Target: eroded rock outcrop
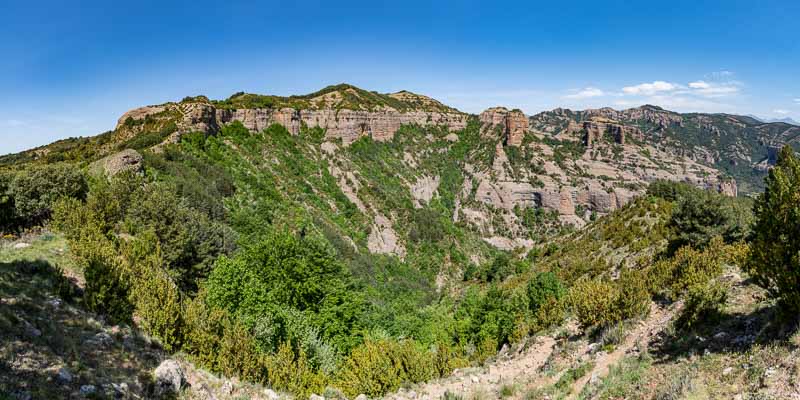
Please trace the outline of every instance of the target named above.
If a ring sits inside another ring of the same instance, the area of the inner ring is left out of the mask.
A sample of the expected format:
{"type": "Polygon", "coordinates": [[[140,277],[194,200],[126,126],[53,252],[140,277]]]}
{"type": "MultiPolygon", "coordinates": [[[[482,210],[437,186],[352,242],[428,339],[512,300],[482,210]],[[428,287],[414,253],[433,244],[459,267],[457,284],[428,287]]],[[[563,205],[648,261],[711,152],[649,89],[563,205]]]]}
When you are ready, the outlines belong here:
{"type": "Polygon", "coordinates": [[[178,120],[179,133],[192,132],[203,132],[207,134],[216,134],[222,126],[239,120],[249,131],[258,132],[275,123],[281,124],[294,135],[298,134],[303,126],[324,128],[326,132],[326,139],[333,140],[340,139],[346,145],[366,135],[377,141],[390,141],[401,125],[414,124],[425,126],[434,125],[446,126],[451,130],[460,130],[467,126],[468,115],[464,113],[416,110],[399,110],[388,107],[374,110],[326,109],[262,108],[220,108],[209,102],[189,102],[156,107],[145,107],[127,112],[119,121],[117,128],[124,126],[128,118],[139,119],[169,111],[179,115],[178,120]]]}
{"type": "Polygon", "coordinates": [[[724,195],[732,197],[736,197],[738,194],[738,189],[737,184],[735,180],[724,180],[719,183],[718,188],[718,192],[724,195]]]}
{"type": "Polygon", "coordinates": [[[594,118],[588,121],[584,121],[583,128],[586,132],[584,140],[587,147],[591,147],[596,143],[603,140],[605,135],[609,135],[615,143],[624,145],[629,138],[634,138],[638,140],[643,140],[643,133],[636,127],[621,124],[615,121],[601,118],[594,118]]]}
{"type": "Polygon", "coordinates": [[[370,252],[380,254],[392,254],[402,258],[405,256],[406,252],[405,248],[400,241],[399,237],[392,227],[391,220],[380,214],[376,214],[375,220],[368,238],[368,248],[370,252]]]}
{"type": "Polygon", "coordinates": [[[90,172],[95,175],[105,175],[109,177],[125,171],[141,172],[143,167],[143,156],[135,150],[131,149],[127,149],[108,156],[92,163],[89,168],[90,172]]]}
{"type": "Polygon", "coordinates": [[[484,111],[479,115],[479,119],[486,128],[492,128],[496,126],[502,126],[503,138],[505,144],[513,146],[519,146],[521,145],[525,135],[529,129],[529,121],[527,116],[520,110],[509,110],[503,107],[493,107],[484,111]]]}

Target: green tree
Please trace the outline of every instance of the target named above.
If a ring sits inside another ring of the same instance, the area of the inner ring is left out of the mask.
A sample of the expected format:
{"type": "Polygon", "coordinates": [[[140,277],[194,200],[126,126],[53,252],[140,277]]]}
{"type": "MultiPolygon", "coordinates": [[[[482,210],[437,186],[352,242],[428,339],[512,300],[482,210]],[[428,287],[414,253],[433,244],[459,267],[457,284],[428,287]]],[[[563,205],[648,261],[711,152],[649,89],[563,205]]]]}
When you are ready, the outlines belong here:
{"type": "Polygon", "coordinates": [[[728,243],[744,239],[749,233],[752,220],[752,213],[743,204],[746,200],[741,201],[710,191],[696,189],[685,191],[678,199],[670,224],[676,234],[670,245],[673,251],[683,246],[690,245],[699,248],[706,247],[713,237],[720,236],[728,243]]]}
{"type": "Polygon", "coordinates": [[[756,218],[748,268],[755,281],[769,291],[772,295],[781,299],[789,312],[800,311],[800,163],[791,148],[786,145],[780,153],[776,165],[765,180],[766,191],[759,196],[755,203],[754,209],[756,218]]]}
{"type": "Polygon", "coordinates": [[[566,294],[566,290],[561,282],[553,272],[543,272],[536,275],[529,283],[527,289],[527,294],[529,298],[529,306],[531,311],[535,312],[540,308],[546,304],[552,299],[558,301],[566,294]]]}
{"type": "Polygon", "coordinates": [[[17,227],[26,227],[41,224],[49,218],[56,201],[63,197],[81,199],[85,198],[88,188],[84,175],[81,170],[71,164],[54,164],[29,167],[13,174],[11,178],[0,178],[5,183],[0,183],[0,206],[3,214],[10,214],[13,204],[13,217],[6,216],[6,225],[13,221],[13,225],[17,227]]]}
{"type": "Polygon", "coordinates": [[[242,319],[249,326],[256,326],[261,319],[268,318],[277,325],[275,338],[269,338],[274,343],[279,343],[301,333],[287,331],[292,330],[293,310],[302,312],[309,323],[320,327],[320,337],[331,340],[339,349],[347,349],[356,343],[353,335],[357,322],[357,317],[363,312],[363,300],[344,264],[336,260],[333,253],[321,239],[279,230],[250,246],[233,258],[220,257],[207,281],[206,292],[209,304],[226,310],[242,319]]]}

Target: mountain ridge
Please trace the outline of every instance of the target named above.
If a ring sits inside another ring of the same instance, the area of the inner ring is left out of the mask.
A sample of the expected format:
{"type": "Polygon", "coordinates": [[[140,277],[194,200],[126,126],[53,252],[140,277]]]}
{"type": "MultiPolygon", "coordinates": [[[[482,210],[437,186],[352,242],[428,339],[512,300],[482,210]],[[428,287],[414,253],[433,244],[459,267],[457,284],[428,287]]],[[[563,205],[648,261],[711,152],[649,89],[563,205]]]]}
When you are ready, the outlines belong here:
{"type": "MultiPolygon", "coordinates": [[[[87,162],[126,148],[144,149],[164,143],[176,143],[182,134],[195,131],[214,134],[224,125],[238,120],[251,131],[258,132],[275,122],[284,125],[293,134],[298,134],[304,126],[323,128],[327,139],[341,139],[346,145],[365,135],[379,141],[389,141],[403,124],[442,125],[453,131],[463,129],[472,114],[465,113],[429,97],[404,90],[392,93],[378,93],[342,83],[303,95],[281,96],[236,93],[223,100],[210,100],[205,96],[187,97],[178,102],[171,102],[132,109],[121,116],[115,129],[94,137],[66,139],[19,153],[0,157],[0,165],[43,159],[53,161],[77,159],[71,152],[89,154],[87,162]]],[[[788,144],[798,146],[800,142],[800,128],[782,123],[763,123],[751,117],[728,114],[679,113],[654,105],[646,105],[620,110],[609,107],[581,110],[561,108],[540,112],[529,116],[518,110],[512,110],[512,132],[506,132],[505,144],[519,146],[528,132],[539,132],[542,136],[565,137],[585,141],[587,127],[581,126],[590,119],[606,118],[613,122],[587,129],[620,129],[641,137],[636,140],[651,144],[666,152],[710,166],[739,181],[744,193],[760,191],[760,182],[781,145],[788,144]]],[[[594,131],[594,137],[605,133],[594,131]]],[[[506,123],[497,119],[492,124],[506,123]]]]}

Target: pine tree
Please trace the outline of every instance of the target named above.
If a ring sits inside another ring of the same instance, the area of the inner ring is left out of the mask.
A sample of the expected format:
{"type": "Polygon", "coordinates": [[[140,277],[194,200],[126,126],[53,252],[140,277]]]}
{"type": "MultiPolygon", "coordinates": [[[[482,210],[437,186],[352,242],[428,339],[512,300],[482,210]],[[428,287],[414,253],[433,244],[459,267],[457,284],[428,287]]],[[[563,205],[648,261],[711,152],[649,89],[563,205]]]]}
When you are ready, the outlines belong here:
{"type": "Polygon", "coordinates": [[[800,164],[791,147],[787,146],[781,150],[776,165],[765,180],[766,190],[757,200],[754,206],[754,210],[757,222],[754,229],[748,268],[755,281],[769,291],[772,295],[781,299],[788,312],[800,311],[800,164]]]}

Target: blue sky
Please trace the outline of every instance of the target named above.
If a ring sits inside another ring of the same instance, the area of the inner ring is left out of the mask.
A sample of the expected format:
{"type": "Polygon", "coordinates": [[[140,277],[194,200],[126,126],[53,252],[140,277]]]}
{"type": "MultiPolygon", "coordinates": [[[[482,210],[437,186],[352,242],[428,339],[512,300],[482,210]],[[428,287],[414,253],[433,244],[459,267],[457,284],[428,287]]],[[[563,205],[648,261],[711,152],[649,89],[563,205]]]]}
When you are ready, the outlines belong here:
{"type": "Polygon", "coordinates": [[[429,95],[465,111],[474,112],[496,105],[521,108],[529,114],[557,107],[583,108],[605,106],[624,108],[649,103],[680,111],[729,112],[773,118],[790,117],[800,121],[800,1],[698,1],[642,2],[560,1],[556,2],[400,1],[183,1],[94,2],[37,1],[19,2],[1,0],[0,9],[0,154],[22,150],[64,137],[93,135],[113,128],[117,118],[127,109],[204,94],[212,98],[225,98],[237,91],[286,95],[308,93],[333,83],[347,82],[371,90],[388,92],[405,89],[429,95]]]}

